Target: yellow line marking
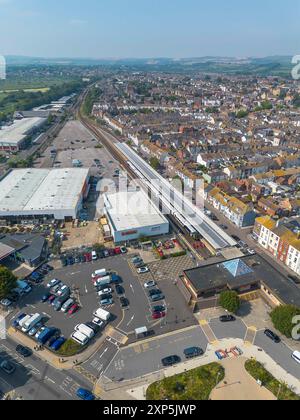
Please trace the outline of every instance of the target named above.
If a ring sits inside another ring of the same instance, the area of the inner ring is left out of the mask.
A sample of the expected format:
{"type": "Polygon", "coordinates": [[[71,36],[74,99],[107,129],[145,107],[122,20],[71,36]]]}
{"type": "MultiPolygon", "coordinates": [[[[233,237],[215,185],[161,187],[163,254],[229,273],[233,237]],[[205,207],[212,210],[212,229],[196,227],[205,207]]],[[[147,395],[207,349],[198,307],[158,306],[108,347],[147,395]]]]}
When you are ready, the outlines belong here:
{"type": "Polygon", "coordinates": [[[200,326],[204,326],[208,325],[208,322],[205,320],[200,320],[199,322],[200,326]]]}

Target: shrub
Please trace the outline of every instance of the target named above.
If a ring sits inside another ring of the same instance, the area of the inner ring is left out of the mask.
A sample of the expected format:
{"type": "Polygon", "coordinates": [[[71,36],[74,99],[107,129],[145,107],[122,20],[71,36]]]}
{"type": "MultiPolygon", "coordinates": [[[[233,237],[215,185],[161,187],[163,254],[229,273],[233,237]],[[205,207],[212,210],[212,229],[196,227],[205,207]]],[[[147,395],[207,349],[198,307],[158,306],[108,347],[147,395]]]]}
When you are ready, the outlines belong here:
{"type": "Polygon", "coordinates": [[[236,314],[240,307],[240,299],[238,293],[234,291],[226,291],[222,293],[221,293],[219,302],[220,304],[223,308],[231,313],[232,313],[236,314]]]}

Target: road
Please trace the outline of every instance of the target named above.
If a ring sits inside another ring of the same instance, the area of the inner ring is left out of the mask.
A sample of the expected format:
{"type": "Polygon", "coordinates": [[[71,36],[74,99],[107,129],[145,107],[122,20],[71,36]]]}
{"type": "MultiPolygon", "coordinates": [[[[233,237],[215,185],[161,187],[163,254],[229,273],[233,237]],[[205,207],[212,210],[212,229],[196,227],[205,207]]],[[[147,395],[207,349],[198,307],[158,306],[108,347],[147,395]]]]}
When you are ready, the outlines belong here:
{"type": "Polygon", "coordinates": [[[10,359],[17,367],[15,374],[9,376],[0,370],[0,390],[5,393],[15,392],[15,395],[25,400],[76,400],[76,392],[79,387],[91,389],[93,386],[75,371],[70,371],[66,372],[57,370],[44,362],[35,355],[25,359],[19,356],[15,351],[16,345],[10,338],[0,341],[0,357],[10,359]]]}

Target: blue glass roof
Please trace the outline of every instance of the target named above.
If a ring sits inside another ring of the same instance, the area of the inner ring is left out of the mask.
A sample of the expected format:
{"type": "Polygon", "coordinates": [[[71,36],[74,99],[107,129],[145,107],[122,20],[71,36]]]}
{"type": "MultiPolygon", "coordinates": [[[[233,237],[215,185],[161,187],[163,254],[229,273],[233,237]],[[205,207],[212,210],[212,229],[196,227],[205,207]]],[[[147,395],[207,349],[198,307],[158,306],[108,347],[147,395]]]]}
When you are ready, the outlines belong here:
{"type": "Polygon", "coordinates": [[[243,260],[239,259],[236,260],[230,261],[229,261],[222,264],[222,265],[225,269],[229,271],[229,272],[233,277],[237,277],[253,273],[253,271],[243,260]]]}

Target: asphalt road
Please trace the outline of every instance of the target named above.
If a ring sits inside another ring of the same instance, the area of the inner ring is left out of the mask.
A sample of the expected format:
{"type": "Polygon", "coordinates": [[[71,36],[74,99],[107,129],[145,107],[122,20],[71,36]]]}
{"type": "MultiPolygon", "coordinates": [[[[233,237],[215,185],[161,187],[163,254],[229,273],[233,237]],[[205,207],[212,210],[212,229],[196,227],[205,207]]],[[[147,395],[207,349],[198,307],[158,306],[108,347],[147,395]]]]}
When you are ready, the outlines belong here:
{"type": "Polygon", "coordinates": [[[293,376],[300,380],[300,365],[295,362],[291,357],[293,350],[288,347],[283,343],[277,344],[273,343],[268,337],[266,337],[263,331],[259,331],[256,336],[255,345],[263,349],[276,363],[293,376]]]}
{"type": "Polygon", "coordinates": [[[180,332],[144,343],[135,345],[121,350],[113,360],[103,375],[115,382],[125,380],[135,379],[142,376],[157,372],[163,368],[161,361],[163,358],[171,355],[179,355],[184,361],[184,356],[183,352],[186,348],[196,346],[201,347],[204,351],[207,349],[208,341],[200,327],[197,326],[187,331],[180,332]]]}
{"type": "Polygon", "coordinates": [[[74,371],[66,372],[57,370],[46,364],[34,355],[26,359],[24,359],[17,354],[15,350],[16,344],[10,339],[0,340],[0,357],[5,358],[13,362],[17,368],[13,375],[7,375],[0,370],[0,390],[5,393],[15,391],[15,395],[25,400],[76,400],[76,390],[80,387],[91,389],[91,384],[74,371]]]}

